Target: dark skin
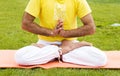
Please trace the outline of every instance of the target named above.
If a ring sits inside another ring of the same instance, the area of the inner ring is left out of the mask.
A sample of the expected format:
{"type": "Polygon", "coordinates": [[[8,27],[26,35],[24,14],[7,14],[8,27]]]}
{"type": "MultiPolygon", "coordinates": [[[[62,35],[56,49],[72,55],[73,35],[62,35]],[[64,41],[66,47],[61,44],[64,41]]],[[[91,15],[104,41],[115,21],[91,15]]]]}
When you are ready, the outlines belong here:
{"type": "Polygon", "coordinates": [[[41,26],[34,22],[35,17],[34,17],[31,15],[25,12],[23,17],[22,24],[22,28],[25,30],[35,34],[47,36],[54,36],[59,35],[66,38],[77,37],[79,37],[92,34],[95,32],[95,26],[94,21],[91,15],[91,14],[86,15],[85,17],[81,18],[81,20],[83,24],[83,26],[76,29],[66,30],[65,30],[62,28],[63,24],[62,20],[58,20],[58,24],[55,26],[59,28],[55,29],[57,28],[53,29],[50,29],[41,27],[41,26]]]}
{"type": "MultiPolygon", "coordinates": [[[[81,20],[83,24],[83,26],[76,29],[66,30],[63,29],[63,25],[64,25],[62,20],[58,20],[58,23],[57,23],[55,28],[54,29],[50,29],[42,27],[33,21],[36,20],[34,19],[36,18],[31,15],[25,12],[23,17],[22,24],[22,28],[25,30],[38,35],[51,36],[51,37],[54,36],[58,35],[63,37],[66,38],[79,37],[89,35],[94,33],[95,31],[95,26],[94,21],[91,14],[89,14],[85,16],[82,18],[81,19],[81,20]]],[[[63,40],[62,43],[62,45],[60,46],[63,50],[62,49],[63,54],[67,53],[72,50],[79,47],[86,46],[91,46],[91,43],[85,42],[74,43],[71,41],[67,40],[63,40]]],[[[34,46],[38,46],[42,47],[45,46],[40,44],[38,45],[38,44],[34,46]]]]}

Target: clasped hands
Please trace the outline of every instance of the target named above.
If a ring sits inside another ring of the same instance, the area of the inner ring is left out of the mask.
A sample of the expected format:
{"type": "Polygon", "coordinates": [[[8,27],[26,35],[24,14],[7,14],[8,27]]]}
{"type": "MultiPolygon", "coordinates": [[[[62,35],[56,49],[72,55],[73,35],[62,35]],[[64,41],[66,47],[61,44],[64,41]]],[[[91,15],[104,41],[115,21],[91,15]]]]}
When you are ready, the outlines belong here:
{"type": "Polygon", "coordinates": [[[51,35],[52,36],[57,36],[58,35],[63,37],[67,37],[67,33],[68,31],[63,29],[63,21],[62,20],[58,20],[56,27],[52,30],[51,35]]]}

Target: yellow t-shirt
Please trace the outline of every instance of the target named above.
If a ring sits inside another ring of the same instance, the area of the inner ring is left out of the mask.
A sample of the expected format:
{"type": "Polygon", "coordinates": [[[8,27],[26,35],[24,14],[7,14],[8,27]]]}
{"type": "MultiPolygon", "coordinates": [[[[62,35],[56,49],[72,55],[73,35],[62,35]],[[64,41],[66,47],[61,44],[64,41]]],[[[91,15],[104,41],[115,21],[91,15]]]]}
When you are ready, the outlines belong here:
{"type": "MultiPolygon", "coordinates": [[[[56,25],[58,20],[61,19],[62,19],[64,24],[63,25],[64,30],[69,30],[77,28],[77,15],[80,19],[81,18],[90,13],[91,13],[91,10],[87,2],[85,1],[87,0],[30,0],[25,10],[28,13],[35,17],[39,18],[40,20],[40,26],[50,29],[54,29],[56,25]]],[[[39,39],[49,41],[60,41],[64,39],[71,40],[77,39],[75,38],[65,38],[58,36],[54,37],[50,37],[46,36],[38,35],[39,39]]]]}

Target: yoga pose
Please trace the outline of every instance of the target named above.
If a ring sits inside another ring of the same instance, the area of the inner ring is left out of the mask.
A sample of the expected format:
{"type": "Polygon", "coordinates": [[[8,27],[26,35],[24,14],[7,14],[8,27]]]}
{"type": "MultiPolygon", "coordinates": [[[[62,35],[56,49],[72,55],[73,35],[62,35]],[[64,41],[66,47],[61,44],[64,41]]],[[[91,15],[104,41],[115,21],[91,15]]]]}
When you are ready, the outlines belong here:
{"type": "Polygon", "coordinates": [[[24,47],[18,50],[15,55],[15,59],[18,64],[23,65],[31,65],[44,64],[49,62],[57,58],[58,58],[64,62],[66,62],[76,64],[92,66],[104,66],[107,62],[106,54],[99,49],[93,46],[92,45],[91,43],[83,41],[79,42],[76,37],[80,37],[93,34],[95,31],[95,26],[93,18],[91,14],[91,10],[86,0],[30,0],[25,10],[25,11],[22,22],[22,28],[27,31],[35,34],[38,35],[38,39],[39,39],[37,43],[27,46],[24,47]],[[83,26],[79,27],[77,27],[77,17],[80,19],[83,24],[83,26]],[[40,24],[38,24],[35,22],[33,21],[37,18],[39,18],[40,22],[40,24]]]}

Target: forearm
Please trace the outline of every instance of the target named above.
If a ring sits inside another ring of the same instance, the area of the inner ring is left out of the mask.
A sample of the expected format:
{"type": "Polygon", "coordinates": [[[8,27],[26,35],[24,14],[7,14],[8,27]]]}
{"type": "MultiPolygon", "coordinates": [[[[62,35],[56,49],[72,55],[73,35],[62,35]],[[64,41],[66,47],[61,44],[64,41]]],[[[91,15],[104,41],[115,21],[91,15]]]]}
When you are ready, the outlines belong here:
{"type": "Polygon", "coordinates": [[[22,24],[22,28],[25,30],[38,35],[50,36],[52,31],[52,30],[42,27],[36,23],[34,22],[35,18],[35,17],[26,12],[25,12],[23,16],[22,24]]]}
{"type": "Polygon", "coordinates": [[[61,32],[61,36],[69,38],[72,37],[79,37],[92,34],[95,32],[95,26],[93,18],[91,14],[89,14],[81,18],[81,20],[83,24],[83,26],[79,28],[70,30],[67,30],[63,32],[61,32]]]}
{"type": "Polygon", "coordinates": [[[67,38],[75,37],[79,37],[87,35],[90,35],[94,33],[95,31],[95,26],[91,24],[92,25],[85,25],[79,28],[70,30],[66,30],[66,34],[62,35],[67,38]]]}
{"type": "Polygon", "coordinates": [[[50,36],[52,31],[50,29],[44,28],[33,22],[31,23],[26,23],[24,24],[23,22],[22,28],[25,30],[38,35],[50,36]]]}

